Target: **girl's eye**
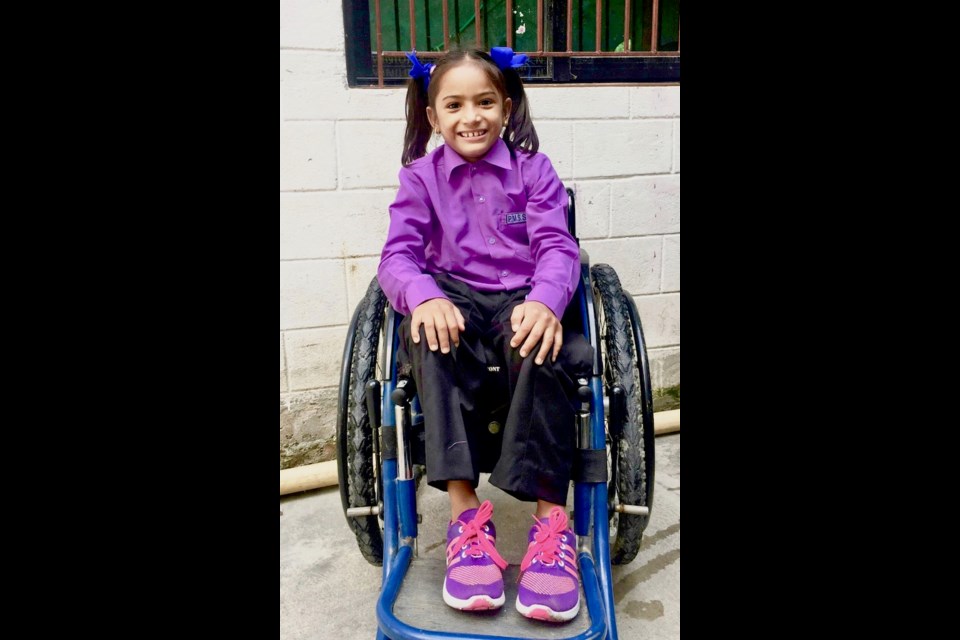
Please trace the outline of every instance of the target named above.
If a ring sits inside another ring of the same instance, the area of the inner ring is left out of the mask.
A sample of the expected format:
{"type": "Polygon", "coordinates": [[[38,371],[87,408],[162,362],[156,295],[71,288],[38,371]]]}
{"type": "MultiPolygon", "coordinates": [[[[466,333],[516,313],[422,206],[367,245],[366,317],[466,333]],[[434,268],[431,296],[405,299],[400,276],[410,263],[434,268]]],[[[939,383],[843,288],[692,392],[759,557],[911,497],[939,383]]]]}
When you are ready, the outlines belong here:
{"type": "Polygon", "coordinates": [[[446,105],[447,110],[448,109],[454,109],[459,108],[459,103],[450,103],[446,105]]]}
{"type": "Polygon", "coordinates": [[[493,100],[489,99],[483,99],[480,104],[483,106],[489,106],[493,104],[493,100]]]}

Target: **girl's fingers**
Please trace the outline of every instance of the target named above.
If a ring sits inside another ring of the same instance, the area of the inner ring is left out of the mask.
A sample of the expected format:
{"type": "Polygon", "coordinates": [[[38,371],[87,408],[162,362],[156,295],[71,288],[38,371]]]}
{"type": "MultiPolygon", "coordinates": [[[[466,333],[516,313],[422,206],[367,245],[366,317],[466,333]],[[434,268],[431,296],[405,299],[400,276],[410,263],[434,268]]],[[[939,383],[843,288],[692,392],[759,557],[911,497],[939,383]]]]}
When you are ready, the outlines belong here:
{"type": "Polygon", "coordinates": [[[548,326],[544,332],[541,347],[536,357],[536,364],[541,365],[544,363],[545,359],[550,353],[551,347],[553,346],[555,330],[552,326],[548,326]]]}
{"type": "Polygon", "coordinates": [[[513,310],[511,316],[511,320],[512,330],[515,332],[519,330],[524,317],[524,304],[518,304],[513,310]]]}
{"type": "Polygon", "coordinates": [[[523,303],[515,307],[511,315],[511,327],[515,334],[510,343],[510,347],[515,348],[522,344],[527,332],[523,325],[524,315],[523,303]]]}
{"type": "Polygon", "coordinates": [[[411,336],[414,344],[420,344],[420,334],[419,329],[421,322],[420,314],[419,311],[415,310],[412,316],[411,321],[411,336]]]}
{"type": "MultiPolygon", "coordinates": [[[[542,324],[538,322],[531,327],[524,343],[520,351],[521,357],[525,357],[529,354],[544,335],[544,328],[542,324]]],[[[521,330],[522,332],[524,328],[522,325],[521,330]]]]}
{"type": "MultiPolygon", "coordinates": [[[[459,341],[460,323],[455,314],[448,313],[445,318],[447,331],[449,332],[450,340],[454,346],[459,346],[459,341]]],[[[444,351],[445,354],[448,351],[444,351]]]]}
{"type": "MultiPolygon", "coordinates": [[[[442,353],[449,353],[450,349],[450,338],[446,319],[443,315],[437,314],[435,321],[435,326],[439,343],[440,349],[442,353]]],[[[434,350],[436,348],[430,347],[434,350]]]]}
{"type": "Polygon", "coordinates": [[[556,362],[556,360],[560,353],[563,342],[562,331],[558,329],[555,334],[554,340],[554,344],[552,356],[552,362],[556,362]]]}

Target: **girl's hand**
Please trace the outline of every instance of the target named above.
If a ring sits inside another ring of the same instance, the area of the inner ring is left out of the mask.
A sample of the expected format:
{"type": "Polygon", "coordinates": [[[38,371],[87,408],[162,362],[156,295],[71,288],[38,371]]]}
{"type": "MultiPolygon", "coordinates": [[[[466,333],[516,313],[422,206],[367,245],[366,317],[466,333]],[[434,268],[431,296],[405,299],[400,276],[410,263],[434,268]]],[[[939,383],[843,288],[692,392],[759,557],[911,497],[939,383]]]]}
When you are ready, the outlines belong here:
{"type": "Polygon", "coordinates": [[[419,325],[423,325],[428,345],[431,351],[436,351],[439,345],[441,352],[445,354],[450,352],[450,342],[455,346],[459,346],[459,333],[465,330],[465,321],[459,309],[446,298],[433,298],[422,303],[414,309],[411,320],[411,328],[413,343],[420,344],[420,338],[419,325]]]}
{"type": "Polygon", "coordinates": [[[542,364],[547,356],[552,352],[551,362],[555,362],[562,346],[563,339],[561,323],[554,313],[542,303],[535,301],[528,301],[515,307],[511,316],[511,324],[515,335],[509,345],[514,348],[523,343],[520,352],[521,357],[526,357],[542,338],[541,347],[536,357],[536,364],[542,364]]]}

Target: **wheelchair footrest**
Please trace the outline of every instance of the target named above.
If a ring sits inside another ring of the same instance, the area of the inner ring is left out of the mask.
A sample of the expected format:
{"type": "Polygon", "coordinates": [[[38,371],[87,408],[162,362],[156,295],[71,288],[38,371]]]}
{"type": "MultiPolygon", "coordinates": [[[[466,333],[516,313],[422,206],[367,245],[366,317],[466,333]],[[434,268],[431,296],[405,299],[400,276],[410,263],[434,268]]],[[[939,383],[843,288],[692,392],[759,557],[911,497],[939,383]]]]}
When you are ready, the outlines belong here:
{"type": "Polygon", "coordinates": [[[419,558],[412,561],[397,598],[394,610],[396,618],[412,626],[427,630],[450,633],[473,634],[522,638],[562,639],[574,637],[590,629],[591,621],[582,587],[580,609],[575,619],[565,623],[548,623],[525,618],[515,609],[519,565],[512,564],[503,572],[506,601],[502,608],[492,611],[465,612],[454,609],[445,604],[442,598],[442,588],[445,571],[445,562],[441,559],[419,558]]]}

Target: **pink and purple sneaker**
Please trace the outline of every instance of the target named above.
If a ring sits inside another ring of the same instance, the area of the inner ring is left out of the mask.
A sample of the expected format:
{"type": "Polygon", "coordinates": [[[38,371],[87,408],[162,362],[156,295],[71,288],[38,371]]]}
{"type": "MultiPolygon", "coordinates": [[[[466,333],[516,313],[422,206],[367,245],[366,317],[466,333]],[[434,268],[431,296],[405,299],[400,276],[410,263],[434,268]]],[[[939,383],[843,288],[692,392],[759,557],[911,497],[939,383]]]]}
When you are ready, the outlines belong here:
{"type": "Polygon", "coordinates": [[[462,610],[485,610],[500,608],[505,601],[502,571],[508,564],[495,549],[496,530],[492,520],[493,507],[488,499],[478,508],[465,510],[447,529],[447,566],[443,589],[443,600],[451,607],[462,610]]]}
{"type": "Polygon", "coordinates": [[[579,578],[576,553],[576,539],[571,529],[567,528],[568,519],[563,509],[554,506],[547,518],[537,519],[528,536],[528,550],[521,563],[516,609],[527,618],[558,622],[569,621],[577,615],[579,608],[579,578]]]}

